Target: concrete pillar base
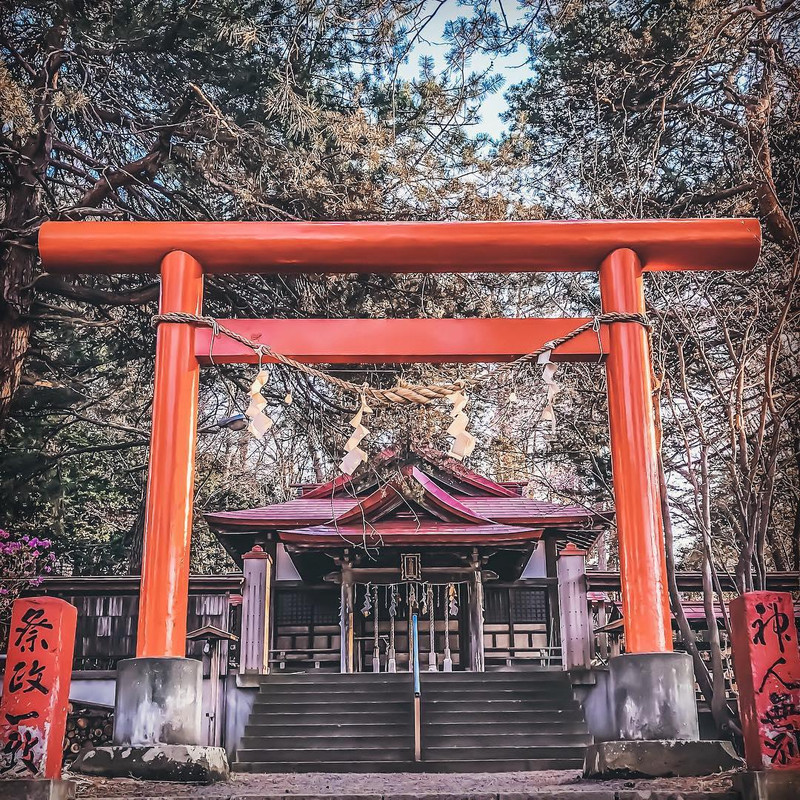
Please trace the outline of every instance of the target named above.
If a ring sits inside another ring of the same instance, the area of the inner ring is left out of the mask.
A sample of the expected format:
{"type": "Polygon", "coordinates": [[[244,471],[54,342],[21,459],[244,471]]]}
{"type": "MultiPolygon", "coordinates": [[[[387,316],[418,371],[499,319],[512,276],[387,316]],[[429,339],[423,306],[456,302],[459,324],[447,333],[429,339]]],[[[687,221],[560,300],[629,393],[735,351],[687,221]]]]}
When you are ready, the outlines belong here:
{"type": "Polygon", "coordinates": [[[114,745],[197,745],[201,742],[202,682],[202,663],[196,660],[176,657],[131,658],[120,661],[117,668],[114,737],[114,745]]]}
{"type": "Polygon", "coordinates": [[[228,780],[230,773],[227,757],[223,748],[180,745],[160,745],[138,746],[122,745],[96,747],[81,753],[72,765],[72,771],[82,774],[105,777],[130,777],[142,780],[205,783],[209,783],[228,780]]]}
{"type": "Polygon", "coordinates": [[[731,743],[719,741],[615,741],[598,743],[587,748],[584,765],[584,776],[588,778],[639,777],[685,777],[707,775],[740,767],[743,762],[736,755],[731,743]]]}
{"type": "Polygon", "coordinates": [[[73,800],[76,796],[76,784],[73,780],[51,779],[7,779],[0,778],[0,796],[5,800],[73,800]]]}
{"type": "Polygon", "coordinates": [[[609,660],[612,708],[619,740],[671,740],[694,741],[699,740],[699,726],[695,695],[693,666],[691,657],[686,653],[665,652],[625,654],[609,660]]]}
{"type": "Polygon", "coordinates": [[[772,770],[743,772],[734,776],[734,788],[738,790],[741,795],[742,800],[797,800],[800,796],[800,770],[794,769],[776,770],[772,770]]]}

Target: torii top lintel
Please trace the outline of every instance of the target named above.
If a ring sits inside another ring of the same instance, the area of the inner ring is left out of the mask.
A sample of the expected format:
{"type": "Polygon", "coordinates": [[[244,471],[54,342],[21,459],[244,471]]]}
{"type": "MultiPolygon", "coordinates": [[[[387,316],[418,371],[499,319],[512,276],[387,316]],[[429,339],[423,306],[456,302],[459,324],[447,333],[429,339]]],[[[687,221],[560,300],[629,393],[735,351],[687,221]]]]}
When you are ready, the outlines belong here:
{"type": "Polygon", "coordinates": [[[722,219],[478,222],[45,222],[39,232],[39,249],[45,269],[56,273],[158,273],[163,257],[171,251],[183,251],[194,257],[207,273],[297,273],[510,272],[595,271],[611,252],[625,247],[636,252],[645,271],[710,270],[747,270],[753,267],[759,255],[761,240],[758,219],[722,219]]]}

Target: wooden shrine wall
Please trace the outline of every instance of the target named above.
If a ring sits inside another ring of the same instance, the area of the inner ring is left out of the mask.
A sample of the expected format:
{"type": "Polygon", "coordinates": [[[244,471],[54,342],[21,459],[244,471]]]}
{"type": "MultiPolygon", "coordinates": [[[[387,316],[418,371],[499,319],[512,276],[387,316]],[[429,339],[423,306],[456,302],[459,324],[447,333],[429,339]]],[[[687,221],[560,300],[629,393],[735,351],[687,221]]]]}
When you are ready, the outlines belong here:
{"type": "MultiPolygon", "coordinates": [[[[109,588],[104,590],[91,578],[71,580],[69,587],[53,587],[45,584],[37,591],[62,598],[77,607],[78,615],[73,665],[73,671],[115,671],[118,660],[135,657],[138,619],[138,594],[134,587],[121,589],[109,588]]],[[[188,610],[187,629],[191,631],[209,625],[227,631],[238,626],[238,608],[230,604],[231,591],[227,587],[223,589],[212,589],[190,592],[188,610]]],[[[221,642],[221,674],[227,674],[229,663],[236,663],[235,646],[229,648],[228,642],[221,642]]],[[[187,656],[203,660],[203,641],[187,642],[187,656]]],[[[205,670],[207,678],[208,666],[207,662],[205,670]]]]}
{"type": "MultiPolygon", "coordinates": [[[[272,668],[286,671],[314,669],[340,671],[339,588],[328,584],[314,586],[298,582],[282,582],[275,584],[273,619],[273,644],[270,655],[272,668]]],[[[524,663],[555,666],[560,663],[560,650],[552,623],[545,581],[531,579],[509,584],[487,583],[485,587],[484,639],[487,666],[499,666],[524,663]]],[[[371,671],[373,615],[365,620],[360,612],[364,599],[364,587],[359,583],[355,591],[356,653],[356,671],[371,671]]],[[[455,670],[460,668],[466,621],[466,592],[459,593],[460,614],[449,620],[450,644],[455,670]]],[[[398,671],[408,667],[408,620],[406,607],[401,603],[396,620],[395,644],[398,671]]],[[[435,606],[435,640],[437,653],[441,656],[444,649],[444,605],[437,595],[435,606]]],[[[385,663],[385,647],[388,640],[389,621],[382,595],[379,625],[381,644],[381,661],[385,663]]],[[[422,662],[426,663],[430,645],[429,619],[420,615],[420,649],[422,662]]]]}

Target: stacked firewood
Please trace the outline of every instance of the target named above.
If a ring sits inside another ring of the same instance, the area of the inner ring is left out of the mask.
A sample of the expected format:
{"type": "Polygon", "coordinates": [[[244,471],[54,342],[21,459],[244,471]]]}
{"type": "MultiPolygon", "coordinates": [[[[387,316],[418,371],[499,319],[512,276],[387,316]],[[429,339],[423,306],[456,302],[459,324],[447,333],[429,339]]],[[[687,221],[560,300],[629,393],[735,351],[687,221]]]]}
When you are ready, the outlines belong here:
{"type": "Polygon", "coordinates": [[[68,763],[72,761],[80,751],[88,746],[95,746],[108,745],[112,743],[113,726],[113,710],[106,707],[83,703],[69,703],[64,748],[64,760],[68,763]]]}

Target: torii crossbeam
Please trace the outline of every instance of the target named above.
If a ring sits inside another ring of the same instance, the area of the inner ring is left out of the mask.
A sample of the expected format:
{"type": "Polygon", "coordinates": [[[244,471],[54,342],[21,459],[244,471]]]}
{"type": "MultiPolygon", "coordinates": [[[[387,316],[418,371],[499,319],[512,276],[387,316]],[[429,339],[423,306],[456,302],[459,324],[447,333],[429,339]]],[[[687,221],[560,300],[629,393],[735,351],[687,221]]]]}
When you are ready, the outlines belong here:
{"type": "MultiPolygon", "coordinates": [[[[43,224],[38,241],[45,270],[66,273],[161,273],[160,312],[201,313],[203,274],[236,273],[560,272],[597,271],[603,311],[641,314],[645,310],[642,275],[645,271],[744,270],[754,267],[760,250],[760,226],[754,219],[684,220],[392,223],[128,222],[51,222],[43,224]]],[[[632,653],[667,653],[672,645],[660,503],[648,332],[634,321],[604,324],[600,343],[592,331],[574,339],[555,353],[562,360],[593,360],[602,355],[606,364],[613,473],[627,650],[632,653]]],[[[137,652],[139,657],[180,657],[184,656],[199,373],[200,364],[208,361],[209,332],[183,324],[162,323],[157,334],[156,368],[137,652]]],[[[228,320],[223,323],[300,361],[333,363],[506,361],[532,351],[546,341],[578,327],[584,320],[489,319],[485,320],[228,320]]],[[[215,343],[215,361],[252,362],[252,352],[220,336],[215,343]]]]}

